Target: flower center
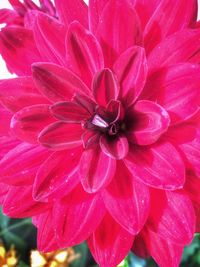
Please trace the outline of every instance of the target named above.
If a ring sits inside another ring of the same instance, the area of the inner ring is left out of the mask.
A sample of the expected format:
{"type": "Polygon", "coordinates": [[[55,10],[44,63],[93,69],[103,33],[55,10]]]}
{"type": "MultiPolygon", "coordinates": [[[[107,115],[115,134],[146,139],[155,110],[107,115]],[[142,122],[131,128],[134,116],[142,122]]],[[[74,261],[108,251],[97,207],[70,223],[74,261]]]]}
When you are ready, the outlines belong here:
{"type": "Polygon", "coordinates": [[[91,125],[92,124],[97,127],[100,131],[106,133],[111,136],[113,136],[117,135],[120,130],[120,125],[118,121],[110,123],[108,122],[100,116],[97,114],[96,114],[91,121],[91,125]]]}
{"type": "Polygon", "coordinates": [[[99,131],[104,134],[105,134],[109,137],[114,137],[118,135],[121,131],[125,131],[125,123],[123,122],[124,118],[124,110],[120,102],[118,101],[111,101],[109,105],[105,108],[96,106],[96,109],[95,114],[87,121],[85,125],[84,125],[86,129],[92,130],[99,131]]]}

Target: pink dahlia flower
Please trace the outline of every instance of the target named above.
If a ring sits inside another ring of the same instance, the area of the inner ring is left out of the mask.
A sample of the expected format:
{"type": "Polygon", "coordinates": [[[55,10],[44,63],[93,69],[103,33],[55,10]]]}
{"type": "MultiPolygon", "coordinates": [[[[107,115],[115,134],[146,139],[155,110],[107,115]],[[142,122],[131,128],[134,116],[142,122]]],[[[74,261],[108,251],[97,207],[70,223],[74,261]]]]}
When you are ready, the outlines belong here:
{"type": "Polygon", "coordinates": [[[175,0],[172,5],[171,0],[124,0],[90,0],[89,7],[80,0],[55,0],[58,19],[37,11],[29,23],[21,26],[8,26],[0,32],[0,51],[10,71],[16,73],[18,78],[0,81],[1,118],[5,123],[0,125],[1,160],[0,165],[0,198],[4,213],[12,217],[31,217],[38,230],[38,248],[42,251],[50,251],[80,243],[87,239],[90,250],[100,267],[115,267],[131,250],[143,257],[152,256],[160,267],[175,267],[179,265],[184,246],[190,244],[195,232],[200,231],[200,199],[199,195],[200,181],[200,64],[200,30],[196,26],[197,0],[175,0]]]}

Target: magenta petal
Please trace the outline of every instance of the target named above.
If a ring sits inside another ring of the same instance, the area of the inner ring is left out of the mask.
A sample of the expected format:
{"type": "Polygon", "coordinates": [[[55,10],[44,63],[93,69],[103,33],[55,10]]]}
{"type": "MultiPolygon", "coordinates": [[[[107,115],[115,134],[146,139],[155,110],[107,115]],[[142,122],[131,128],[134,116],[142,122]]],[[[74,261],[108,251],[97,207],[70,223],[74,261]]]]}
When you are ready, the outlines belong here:
{"type": "Polygon", "coordinates": [[[116,79],[114,75],[110,69],[103,69],[95,75],[93,82],[93,91],[94,97],[98,105],[106,107],[105,106],[112,100],[116,100],[118,96],[119,87],[116,79]]]}
{"type": "Polygon", "coordinates": [[[8,136],[10,133],[10,122],[12,117],[12,113],[4,108],[0,103],[0,121],[4,123],[0,123],[0,136],[8,136]]]}
{"type": "Polygon", "coordinates": [[[26,9],[24,5],[22,5],[24,4],[19,1],[21,0],[8,0],[11,5],[12,5],[13,9],[17,11],[17,13],[21,14],[19,15],[24,15],[26,11],[26,9]]]}
{"type": "Polygon", "coordinates": [[[135,120],[133,123],[133,128],[128,131],[128,140],[139,145],[149,145],[155,143],[159,138],[162,134],[166,132],[170,124],[170,118],[166,110],[159,105],[153,102],[145,100],[142,100],[137,102],[129,112],[134,115],[135,120]]]}
{"type": "Polygon", "coordinates": [[[92,193],[96,192],[105,187],[109,184],[115,174],[116,162],[115,160],[109,157],[105,154],[103,153],[99,147],[97,147],[97,148],[85,150],[81,158],[80,164],[80,168],[79,172],[81,181],[84,188],[86,192],[91,193],[92,193]]]}
{"type": "Polygon", "coordinates": [[[125,51],[123,54],[121,54],[115,63],[113,68],[119,80],[121,89],[120,92],[120,96],[126,105],[131,105],[139,96],[141,92],[142,91],[146,81],[147,71],[148,71],[147,66],[146,58],[144,49],[140,47],[134,46],[125,51]]]}
{"type": "Polygon", "coordinates": [[[64,101],[66,100],[70,102],[75,93],[90,94],[89,90],[85,84],[72,72],[66,68],[61,67],[61,66],[49,63],[37,63],[32,66],[33,72],[33,77],[36,85],[39,91],[51,101],[54,102],[64,101]]]}
{"type": "Polygon", "coordinates": [[[54,209],[54,221],[55,229],[59,244],[63,247],[72,246],[78,243],[82,242],[96,229],[103,217],[105,213],[105,208],[100,195],[96,195],[88,194],[84,192],[80,185],[70,193],[67,197],[60,200],[61,201],[56,201],[54,209]]]}
{"type": "Polygon", "coordinates": [[[45,128],[40,133],[38,137],[39,142],[44,146],[53,150],[62,150],[74,147],[80,146],[82,143],[81,136],[83,132],[82,128],[80,124],[71,124],[60,122],[56,122],[51,124],[45,128]]]}
{"type": "Polygon", "coordinates": [[[58,17],[59,15],[60,20],[68,26],[71,22],[75,21],[79,21],[81,24],[87,28],[88,26],[88,8],[86,4],[83,0],[55,0],[56,8],[58,12],[58,17]]]}
{"type": "Polygon", "coordinates": [[[28,185],[34,182],[37,170],[39,167],[46,159],[46,158],[52,153],[40,146],[32,145],[23,143],[18,145],[7,153],[0,162],[0,182],[6,183],[12,185],[28,185]]]}
{"type": "Polygon", "coordinates": [[[96,109],[96,103],[89,97],[85,95],[81,94],[75,94],[75,96],[73,98],[74,103],[76,103],[80,106],[85,110],[86,110],[92,115],[93,115],[96,109]]]}
{"type": "Polygon", "coordinates": [[[33,189],[33,196],[35,200],[44,202],[60,198],[66,195],[76,186],[79,181],[79,177],[77,171],[77,167],[80,159],[81,153],[81,149],[76,149],[78,150],[72,149],[74,150],[61,151],[53,153],[40,167],[37,173],[36,180],[35,178],[33,189]]]}
{"type": "Polygon", "coordinates": [[[192,240],[194,235],[196,218],[195,219],[195,215],[191,200],[184,192],[178,191],[166,191],[166,194],[159,190],[154,190],[152,194],[152,207],[149,218],[149,225],[150,229],[154,231],[156,234],[164,239],[175,243],[179,245],[188,245],[192,240]]]}
{"type": "Polygon", "coordinates": [[[25,15],[23,19],[24,19],[24,27],[30,30],[33,30],[35,26],[35,24],[37,20],[38,15],[42,13],[43,12],[41,12],[37,10],[28,10],[25,15]]]}
{"type": "Polygon", "coordinates": [[[111,216],[107,214],[101,223],[93,234],[92,234],[88,240],[88,245],[91,252],[97,263],[102,267],[116,267],[126,256],[129,252],[131,248],[134,238],[134,236],[129,233],[116,222],[114,220],[111,216]]]}
{"type": "Polygon", "coordinates": [[[105,60],[105,67],[111,67],[119,55],[130,47],[134,45],[140,45],[142,40],[140,23],[137,15],[133,7],[129,1],[112,0],[109,1],[104,10],[100,19],[101,22],[98,27],[97,31],[97,35],[100,43],[103,49],[104,56],[105,60]]]}
{"type": "Polygon", "coordinates": [[[150,199],[148,187],[144,184],[139,181],[137,181],[127,169],[125,165],[119,161],[117,163],[116,175],[112,180],[110,184],[105,190],[103,194],[104,204],[105,202],[106,207],[115,220],[125,229],[130,233],[134,235],[138,233],[142,228],[147,218],[149,213],[150,203],[150,199]]]}
{"type": "Polygon", "coordinates": [[[102,135],[100,139],[100,145],[103,152],[110,157],[117,160],[125,158],[129,150],[129,145],[128,141],[126,137],[122,135],[113,139],[108,137],[104,135],[102,135]]]}
{"type": "Polygon", "coordinates": [[[22,22],[22,19],[16,11],[5,8],[1,8],[0,11],[0,24],[6,23],[6,25],[19,24],[23,23],[22,22]]]}
{"type": "Polygon", "coordinates": [[[147,23],[152,16],[158,6],[160,2],[160,0],[135,0],[135,8],[140,19],[142,26],[143,29],[147,23]]]}
{"type": "Polygon", "coordinates": [[[188,168],[193,170],[196,175],[200,177],[200,132],[197,125],[195,123],[195,125],[190,123],[186,124],[179,124],[175,126],[170,128],[166,135],[167,138],[178,147],[183,154],[185,159],[185,163],[188,168]]]}
{"type": "Polygon", "coordinates": [[[200,73],[200,65],[196,64],[185,63],[162,68],[155,72],[150,76],[148,80],[145,88],[143,97],[155,101],[166,109],[170,116],[172,123],[177,123],[189,119],[193,115],[199,110],[200,98],[199,92],[200,80],[200,76],[196,74],[200,73]]]}
{"type": "MultiPolygon", "coordinates": [[[[195,174],[191,172],[188,172],[187,175],[188,179],[186,181],[185,186],[184,188],[192,201],[194,207],[194,203],[195,204],[199,206],[200,202],[200,193],[199,195],[200,181],[199,176],[195,176],[195,174]]],[[[199,228],[200,226],[200,225],[195,225],[199,228]]]]}
{"type": "Polygon", "coordinates": [[[42,57],[43,61],[47,61],[63,65],[65,61],[65,57],[66,53],[65,48],[65,40],[64,36],[66,35],[67,31],[63,24],[60,23],[55,19],[43,13],[39,14],[38,13],[37,19],[33,28],[35,41],[38,49],[39,50],[42,57]]]}
{"type": "Polygon", "coordinates": [[[185,167],[181,157],[175,148],[170,143],[164,142],[166,143],[160,143],[148,147],[144,147],[134,146],[130,149],[130,152],[124,161],[129,170],[134,176],[142,181],[146,184],[156,188],[172,190],[182,188],[184,184],[185,180],[185,167]]]}
{"type": "Polygon", "coordinates": [[[0,83],[0,100],[3,105],[9,110],[13,112],[19,111],[21,109],[25,107],[30,106],[37,104],[44,104],[48,102],[37,90],[34,85],[33,81],[31,77],[19,77],[17,78],[9,79],[4,81],[0,83]]]}
{"type": "Polygon", "coordinates": [[[172,4],[171,0],[164,0],[166,1],[161,1],[152,16],[145,28],[145,44],[148,51],[152,50],[155,46],[157,44],[163,39],[167,36],[173,33],[188,27],[188,26],[196,21],[197,11],[197,1],[193,0],[177,1],[172,4]]]}
{"type": "Polygon", "coordinates": [[[8,216],[15,218],[23,218],[33,216],[43,212],[47,210],[48,206],[46,204],[34,201],[32,197],[32,186],[18,186],[16,187],[10,187],[3,204],[3,212],[8,216]]]}
{"type": "Polygon", "coordinates": [[[15,138],[11,136],[0,136],[0,148],[1,146],[0,155],[0,160],[11,150],[17,146],[21,141],[20,141],[15,138]]]}
{"type": "Polygon", "coordinates": [[[87,30],[83,26],[77,22],[73,22],[69,27],[66,41],[67,51],[69,58],[69,62],[71,63],[73,71],[82,78],[85,83],[89,86],[91,85],[92,79],[95,73],[104,67],[104,61],[102,51],[100,46],[96,38],[87,30]]]}
{"type": "Polygon", "coordinates": [[[31,67],[30,67],[32,63],[40,61],[41,57],[37,49],[33,38],[32,31],[29,30],[22,27],[18,27],[6,27],[1,29],[0,36],[0,52],[3,58],[6,62],[8,68],[11,73],[14,73],[20,76],[31,75],[31,67]]]}
{"type": "Polygon", "coordinates": [[[51,112],[55,118],[65,122],[77,123],[81,123],[83,120],[88,118],[88,115],[90,118],[90,115],[88,111],[84,109],[79,105],[75,104],[77,103],[69,102],[59,102],[51,106],[51,112]]]}
{"type": "Polygon", "coordinates": [[[89,0],[89,27],[92,33],[93,32],[95,34],[98,27],[99,21],[101,17],[103,11],[105,7],[108,2],[108,0],[89,0]]]}
{"type": "Polygon", "coordinates": [[[183,251],[183,246],[176,244],[158,236],[158,235],[150,230],[144,232],[145,244],[147,247],[150,254],[159,266],[162,267],[166,266],[169,267],[178,267],[180,263],[183,251]]]}
{"type": "Polygon", "coordinates": [[[188,61],[193,62],[199,63],[200,59],[199,43],[200,35],[200,29],[196,30],[186,29],[169,36],[170,37],[166,38],[155,47],[149,55],[148,58],[148,65],[151,71],[152,70],[165,66],[169,66],[170,65],[188,61]]]}
{"type": "Polygon", "coordinates": [[[2,183],[0,183],[0,204],[3,205],[3,203],[5,200],[7,194],[9,190],[10,186],[6,185],[2,183]]]}
{"type": "Polygon", "coordinates": [[[37,227],[37,244],[38,250],[45,253],[55,251],[60,249],[60,247],[57,241],[57,238],[55,234],[55,226],[53,220],[53,216],[52,211],[51,209],[46,212],[33,217],[33,222],[37,227]]]}
{"type": "Polygon", "coordinates": [[[48,125],[55,121],[55,120],[50,113],[49,105],[33,105],[35,106],[26,107],[16,113],[15,114],[12,118],[10,126],[14,135],[20,139],[27,142],[32,143],[37,143],[38,134],[48,125]]]}
{"type": "Polygon", "coordinates": [[[87,130],[83,133],[82,137],[83,145],[85,149],[88,149],[93,148],[99,143],[100,133],[93,131],[87,131],[87,130]]]}

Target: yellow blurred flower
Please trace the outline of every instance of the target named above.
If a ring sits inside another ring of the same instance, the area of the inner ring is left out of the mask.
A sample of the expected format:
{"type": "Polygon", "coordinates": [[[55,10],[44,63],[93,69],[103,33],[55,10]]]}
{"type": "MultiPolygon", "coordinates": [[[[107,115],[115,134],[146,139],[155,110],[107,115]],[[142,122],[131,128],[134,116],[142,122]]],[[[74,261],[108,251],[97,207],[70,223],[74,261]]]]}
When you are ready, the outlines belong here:
{"type": "Polygon", "coordinates": [[[50,253],[45,253],[47,254],[42,253],[37,250],[32,251],[31,254],[31,267],[68,267],[70,263],[78,257],[78,254],[75,254],[74,250],[71,248],[69,248],[65,250],[62,250],[50,253]]]}
{"type": "Polygon", "coordinates": [[[2,243],[0,243],[0,266],[3,267],[16,267],[18,262],[18,259],[16,255],[16,251],[13,245],[10,249],[11,250],[6,251],[6,249],[2,243]]]}

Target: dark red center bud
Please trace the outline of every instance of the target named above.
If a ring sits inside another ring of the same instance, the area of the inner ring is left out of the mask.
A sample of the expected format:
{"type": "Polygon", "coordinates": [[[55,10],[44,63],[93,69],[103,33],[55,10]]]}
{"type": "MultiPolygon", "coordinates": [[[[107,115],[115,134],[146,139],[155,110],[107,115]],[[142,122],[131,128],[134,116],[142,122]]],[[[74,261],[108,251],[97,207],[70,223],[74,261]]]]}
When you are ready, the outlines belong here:
{"type": "Polygon", "coordinates": [[[97,130],[109,136],[115,136],[119,134],[120,132],[124,130],[124,121],[123,123],[124,115],[124,109],[119,101],[114,101],[114,100],[110,102],[106,108],[101,107],[97,107],[95,113],[91,119],[86,122],[85,126],[86,128],[92,130],[97,130]]]}

